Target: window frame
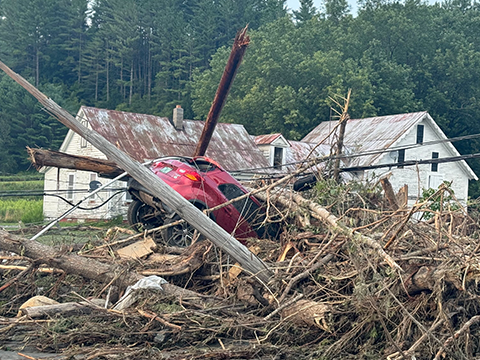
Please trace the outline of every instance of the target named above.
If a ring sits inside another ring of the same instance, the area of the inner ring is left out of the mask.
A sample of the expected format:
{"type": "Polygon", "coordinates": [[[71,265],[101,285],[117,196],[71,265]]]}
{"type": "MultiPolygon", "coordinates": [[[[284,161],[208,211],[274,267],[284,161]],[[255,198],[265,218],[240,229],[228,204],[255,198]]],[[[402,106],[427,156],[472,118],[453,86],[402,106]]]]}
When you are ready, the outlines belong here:
{"type": "MultiPolygon", "coordinates": [[[[440,164],[436,163],[432,163],[431,166],[431,171],[434,172],[438,172],[438,165],[440,164]]],[[[439,152],[432,152],[432,159],[438,159],[439,157],[439,152]]]]}
{"type": "Polygon", "coordinates": [[[75,179],[75,174],[73,173],[68,173],[67,176],[67,186],[66,199],[71,200],[75,199],[74,198],[75,179]]]}
{"type": "MultiPolygon", "coordinates": [[[[405,149],[402,149],[398,150],[398,156],[397,163],[400,164],[404,163],[405,161],[405,149]]],[[[404,167],[404,165],[398,165],[397,168],[403,169],[404,167]]]]}
{"type": "Polygon", "coordinates": [[[423,124],[418,124],[417,127],[416,140],[416,144],[423,144],[424,140],[425,131],[425,128],[423,124]]]}

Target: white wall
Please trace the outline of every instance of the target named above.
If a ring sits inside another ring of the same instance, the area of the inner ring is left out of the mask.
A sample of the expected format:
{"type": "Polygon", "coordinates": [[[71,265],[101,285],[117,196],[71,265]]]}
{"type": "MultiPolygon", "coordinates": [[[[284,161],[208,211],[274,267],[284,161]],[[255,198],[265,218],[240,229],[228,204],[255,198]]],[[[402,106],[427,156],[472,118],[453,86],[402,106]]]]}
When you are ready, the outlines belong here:
{"type": "MultiPolygon", "coordinates": [[[[423,164],[416,166],[407,166],[402,169],[395,167],[390,169],[386,168],[371,170],[367,171],[365,175],[368,177],[385,175],[391,172],[393,176],[389,179],[395,191],[397,191],[406,184],[408,185],[409,205],[412,205],[422,193],[422,188],[429,188],[429,181],[435,180],[434,176],[439,180],[452,181],[451,186],[455,193],[455,195],[461,202],[465,204],[468,197],[468,176],[459,162],[439,163],[437,172],[431,171],[431,164],[423,164]]],[[[449,147],[446,143],[440,143],[432,145],[425,145],[411,149],[405,150],[405,160],[424,160],[432,158],[432,152],[439,152],[439,158],[457,155],[449,147]]],[[[426,119],[418,124],[424,125],[424,142],[432,141],[441,139],[440,135],[436,132],[434,126],[426,119]]],[[[416,144],[417,129],[416,126],[409,132],[398,143],[394,144],[395,148],[408,145],[416,144]]],[[[379,164],[387,164],[395,161],[387,154],[380,159],[379,164]]]]}
{"type": "MultiPolygon", "coordinates": [[[[67,199],[68,180],[70,174],[74,174],[74,189],[81,190],[88,190],[91,179],[91,174],[96,174],[90,172],[66,169],[49,168],[45,174],[45,183],[44,188],[47,193],[57,194],[67,199]]],[[[109,219],[119,215],[125,215],[127,207],[126,193],[121,193],[109,201],[103,206],[94,210],[76,210],[70,214],[67,218],[72,219],[109,219]]],[[[67,142],[62,145],[61,151],[69,154],[86,156],[90,156],[96,158],[106,159],[105,155],[88,143],[82,149],[81,145],[83,141],[79,135],[75,133],[69,133],[66,138],[67,142]]],[[[69,204],[58,197],[46,196],[44,199],[44,215],[45,219],[52,219],[59,216],[71,208],[69,204]]],[[[108,186],[105,190],[100,192],[93,197],[86,200],[81,204],[82,207],[89,208],[99,205],[105,201],[117,191],[113,189],[126,188],[126,183],[122,181],[118,181],[108,186]]],[[[73,203],[78,203],[88,192],[73,192],[73,199],[68,200],[73,203]]],[[[96,180],[104,184],[111,180],[106,178],[101,178],[97,176],[96,180]]]]}

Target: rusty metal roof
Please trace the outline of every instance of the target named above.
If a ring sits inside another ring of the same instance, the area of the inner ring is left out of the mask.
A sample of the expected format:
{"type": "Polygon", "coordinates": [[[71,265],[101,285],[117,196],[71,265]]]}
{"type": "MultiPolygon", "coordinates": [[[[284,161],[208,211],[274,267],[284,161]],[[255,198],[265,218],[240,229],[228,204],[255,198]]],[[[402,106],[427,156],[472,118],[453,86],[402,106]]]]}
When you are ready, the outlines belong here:
{"type": "MultiPolygon", "coordinates": [[[[427,112],[410,113],[360,119],[352,119],[348,120],[344,139],[345,153],[359,153],[374,150],[388,149],[391,146],[414,125],[422,120],[427,114],[427,112]]],[[[332,130],[337,125],[338,121],[329,121],[321,123],[302,139],[301,141],[316,144],[323,140],[332,130]]],[[[372,164],[383,154],[376,154],[372,155],[354,158],[350,161],[349,166],[363,166],[372,164]]],[[[335,137],[331,136],[323,143],[330,146],[337,141],[335,137]]]]}
{"type": "MultiPolygon", "coordinates": [[[[149,115],[102,109],[82,106],[81,110],[93,129],[119,148],[140,162],[164,156],[193,156],[204,125],[204,121],[183,120],[184,130],[177,130],[167,118],[149,115]]],[[[218,123],[205,156],[212,158],[229,171],[234,171],[239,169],[258,168],[268,167],[268,162],[242,125],[234,124],[218,123]]]]}
{"type": "Polygon", "coordinates": [[[261,135],[255,136],[254,140],[257,145],[266,145],[270,144],[279,137],[283,135],[280,133],[277,133],[273,134],[261,135]]]}

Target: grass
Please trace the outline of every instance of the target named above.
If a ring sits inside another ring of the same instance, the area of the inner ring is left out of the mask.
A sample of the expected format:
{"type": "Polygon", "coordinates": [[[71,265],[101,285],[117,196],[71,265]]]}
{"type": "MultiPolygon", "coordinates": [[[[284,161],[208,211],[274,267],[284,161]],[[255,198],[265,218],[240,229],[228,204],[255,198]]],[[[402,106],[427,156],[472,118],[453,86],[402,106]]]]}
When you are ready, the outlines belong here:
{"type": "Polygon", "coordinates": [[[43,192],[44,184],[44,180],[35,180],[31,181],[0,181],[0,192],[12,191],[21,192],[30,191],[34,191],[43,192]]]}
{"type": "Polygon", "coordinates": [[[20,221],[26,224],[38,223],[43,221],[43,200],[32,200],[20,199],[18,200],[0,200],[0,222],[9,223],[17,223],[20,221]]]}
{"type": "Polygon", "coordinates": [[[16,223],[21,222],[25,224],[30,224],[43,222],[43,200],[41,196],[35,196],[31,193],[43,193],[44,183],[43,178],[43,174],[19,174],[10,176],[0,176],[0,222],[5,223],[16,223]]]}

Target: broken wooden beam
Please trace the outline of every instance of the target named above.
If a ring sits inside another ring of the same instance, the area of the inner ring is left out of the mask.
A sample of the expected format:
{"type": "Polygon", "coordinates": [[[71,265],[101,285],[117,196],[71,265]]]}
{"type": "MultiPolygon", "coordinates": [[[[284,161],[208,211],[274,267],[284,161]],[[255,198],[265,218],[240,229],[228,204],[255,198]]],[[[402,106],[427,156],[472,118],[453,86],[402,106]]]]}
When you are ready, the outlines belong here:
{"type": "Polygon", "coordinates": [[[71,169],[95,172],[102,176],[110,178],[114,178],[123,173],[124,171],[117,166],[116,163],[108,160],[95,158],[86,156],[80,156],[68,154],[56,151],[40,149],[34,149],[27,146],[27,151],[30,156],[30,160],[37,170],[43,167],[53,167],[71,169]]]}
{"type": "Polygon", "coordinates": [[[399,206],[397,202],[397,197],[396,197],[392,186],[388,178],[389,177],[384,177],[380,179],[380,183],[384,191],[385,195],[391,207],[394,211],[399,209],[399,206]]]}
{"type": "Polygon", "coordinates": [[[242,244],[229,234],[217,224],[158,177],[151,171],[125,153],[120,150],[95,131],[85,126],[78,121],[69,113],[23,78],[0,61],[0,67],[4,72],[28,91],[52,114],[63,124],[80,135],[100,151],[105,154],[108,159],[114,162],[153,194],[159,198],[169,207],[218,247],[237,260],[249,274],[264,284],[268,283],[274,274],[263,261],[253,254],[242,244]]]}

